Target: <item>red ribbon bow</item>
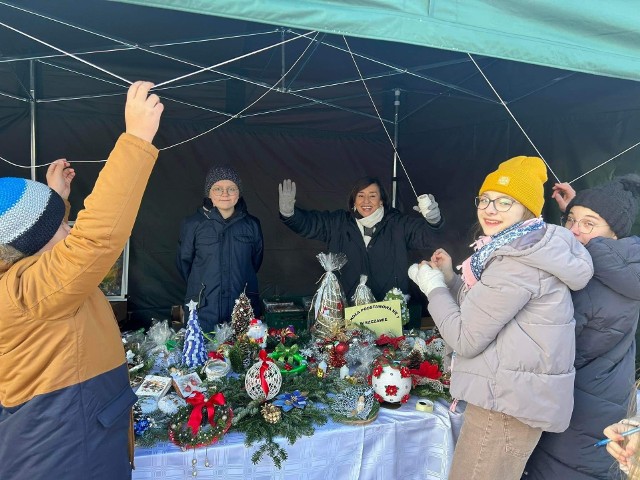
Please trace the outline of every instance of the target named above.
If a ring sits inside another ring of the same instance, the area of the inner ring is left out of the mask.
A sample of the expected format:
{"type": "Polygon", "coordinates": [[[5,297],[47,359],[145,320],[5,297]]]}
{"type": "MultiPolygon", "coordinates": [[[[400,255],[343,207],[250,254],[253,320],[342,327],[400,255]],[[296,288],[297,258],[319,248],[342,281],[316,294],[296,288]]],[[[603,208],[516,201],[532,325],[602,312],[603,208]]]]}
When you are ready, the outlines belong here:
{"type": "Polygon", "coordinates": [[[418,369],[410,369],[409,371],[412,375],[416,375],[418,376],[436,380],[442,376],[442,372],[440,371],[439,366],[428,361],[425,361],[420,364],[418,369]]]}
{"type": "Polygon", "coordinates": [[[187,403],[193,405],[193,409],[188,420],[187,424],[192,430],[194,437],[198,432],[201,425],[203,413],[202,412],[203,408],[207,408],[208,420],[213,427],[214,425],[215,405],[221,406],[225,404],[226,402],[223,392],[219,392],[210,397],[209,400],[205,400],[205,396],[200,392],[197,391],[186,399],[187,403]]]}
{"type": "Polygon", "coordinates": [[[214,360],[218,359],[224,361],[224,356],[221,354],[215,351],[209,351],[208,354],[208,358],[214,360]]]}
{"type": "Polygon", "coordinates": [[[394,337],[390,337],[384,334],[383,334],[376,340],[375,344],[379,346],[388,345],[392,345],[395,349],[399,349],[399,345],[405,338],[405,336],[394,337]]]}
{"type": "Polygon", "coordinates": [[[265,377],[265,373],[269,367],[269,362],[273,362],[273,359],[269,358],[265,350],[264,349],[259,352],[259,357],[262,361],[259,372],[259,376],[261,384],[262,389],[264,392],[266,399],[270,390],[265,377]]]}

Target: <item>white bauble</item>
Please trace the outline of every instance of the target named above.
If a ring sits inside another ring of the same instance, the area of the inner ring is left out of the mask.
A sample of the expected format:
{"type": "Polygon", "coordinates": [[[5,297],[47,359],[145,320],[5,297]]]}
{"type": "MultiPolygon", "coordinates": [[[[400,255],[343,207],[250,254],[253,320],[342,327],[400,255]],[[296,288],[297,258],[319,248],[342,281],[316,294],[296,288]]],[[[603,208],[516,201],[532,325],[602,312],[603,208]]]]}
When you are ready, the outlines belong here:
{"type": "Polygon", "coordinates": [[[372,376],[371,380],[374,391],[385,401],[391,403],[400,403],[403,397],[409,394],[412,386],[412,380],[411,376],[402,379],[400,370],[388,365],[382,367],[382,371],[378,377],[372,376]]]}
{"type": "MultiPolygon", "coordinates": [[[[247,393],[252,399],[265,398],[265,393],[262,387],[262,383],[260,379],[260,369],[264,361],[260,360],[251,367],[248,371],[245,378],[245,386],[247,393]]],[[[273,362],[267,362],[267,367],[264,376],[268,388],[268,392],[266,396],[266,400],[269,400],[274,397],[279,393],[282,383],[282,375],[278,366],[273,362]]]]}

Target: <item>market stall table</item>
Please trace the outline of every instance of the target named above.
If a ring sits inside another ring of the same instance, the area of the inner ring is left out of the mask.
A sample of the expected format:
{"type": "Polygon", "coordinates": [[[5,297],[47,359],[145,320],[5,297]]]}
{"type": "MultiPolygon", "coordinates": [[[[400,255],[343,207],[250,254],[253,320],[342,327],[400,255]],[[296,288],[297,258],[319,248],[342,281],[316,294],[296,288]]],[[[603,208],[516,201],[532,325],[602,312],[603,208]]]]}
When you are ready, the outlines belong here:
{"type": "MultiPolygon", "coordinates": [[[[445,480],[448,475],[454,447],[454,434],[451,423],[457,424],[457,414],[452,414],[444,403],[436,403],[432,414],[416,410],[417,397],[412,397],[407,404],[395,410],[381,408],[378,418],[368,425],[345,425],[329,421],[325,426],[317,427],[314,436],[301,438],[293,445],[288,445],[285,438],[278,441],[287,451],[288,457],[280,470],[275,467],[271,459],[266,457],[255,466],[250,459],[256,447],[245,448],[244,435],[236,432],[227,434],[220,442],[208,448],[206,452],[211,466],[205,467],[205,448],[195,450],[197,478],[235,480],[259,479],[282,480],[393,480],[445,480]]],[[[134,480],[180,480],[192,477],[193,450],[183,451],[173,444],[163,443],[150,448],[136,448],[134,480]]]]}

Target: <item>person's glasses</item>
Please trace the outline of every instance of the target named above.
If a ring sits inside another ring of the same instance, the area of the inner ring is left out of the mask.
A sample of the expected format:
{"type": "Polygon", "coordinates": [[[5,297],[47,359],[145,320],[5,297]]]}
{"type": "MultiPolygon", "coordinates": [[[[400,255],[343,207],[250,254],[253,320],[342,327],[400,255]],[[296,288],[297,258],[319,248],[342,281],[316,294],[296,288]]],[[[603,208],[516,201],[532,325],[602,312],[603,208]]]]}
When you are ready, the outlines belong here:
{"type": "Polygon", "coordinates": [[[211,188],[211,190],[214,196],[222,196],[226,191],[226,194],[230,196],[234,196],[239,193],[239,189],[236,187],[229,187],[225,188],[217,186],[211,188]]]}
{"type": "Polygon", "coordinates": [[[499,197],[493,200],[492,200],[485,196],[480,196],[474,198],[475,204],[478,210],[483,210],[487,209],[490,204],[493,203],[495,209],[499,212],[505,212],[509,211],[514,204],[519,202],[514,200],[507,197],[499,197]]]}
{"type": "Polygon", "coordinates": [[[562,218],[562,223],[565,228],[570,229],[576,224],[578,225],[578,231],[583,234],[590,234],[594,228],[599,227],[605,227],[609,225],[605,224],[595,224],[592,220],[585,218],[578,220],[576,220],[573,216],[569,215],[562,218]]]}

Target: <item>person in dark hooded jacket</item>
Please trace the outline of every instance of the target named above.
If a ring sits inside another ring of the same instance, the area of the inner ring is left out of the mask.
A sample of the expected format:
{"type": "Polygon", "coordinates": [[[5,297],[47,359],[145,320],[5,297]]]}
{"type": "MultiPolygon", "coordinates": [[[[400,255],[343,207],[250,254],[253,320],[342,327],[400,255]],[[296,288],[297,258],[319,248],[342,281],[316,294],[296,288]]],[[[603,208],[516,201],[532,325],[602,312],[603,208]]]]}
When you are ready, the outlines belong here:
{"type": "Polygon", "coordinates": [[[204,331],[212,331],[216,325],[230,320],[235,301],[243,291],[250,299],[256,318],[261,312],[257,275],[263,259],[263,237],[259,220],[248,213],[242,194],[242,184],[237,172],[229,166],[213,166],[207,174],[204,191],[205,195],[204,203],[195,214],[185,219],[182,224],[177,256],[177,269],[187,284],[185,302],[197,301],[199,321],[204,331]]]}
{"type": "Polygon", "coordinates": [[[528,462],[523,479],[566,480],[609,479],[614,459],[604,450],[592,447],[602,436],[603,429],[627,415],[634,383],[635,361],[635,336],[640,310],[640,237],[629,235],[639,209],[640,175],[630,174],[615,179],[609,183],[576,193],[568,184],[556,184],[554,196],[562,210],[565,206],[564,224],[587,249],[592,257],[594,266],[594,275],[585,288],[572,293],[576,323],[576,342],[574,408],[569,428],[564,433],[544,433],[528,462]]]}
{"type": "Polygon", "coordinates": [[[282,220],[287,227],[301,236],[326,242],[328,250],[333,253],[345,253],[348,261],[340,271],[340,280],[348,299],[351,299],[362,275],[367,275],[367,283],[377,301],[381,301],[394,286],[407,293],[409,285],[406,271],[409,264],[408,249],[426,249],[434,247],[435,233],[443,223],[438,205],[433,196],[428,194],[418,196],[418,206],[414,207],[424,218],[406,215],[391,207],[385,190],[380,180],[374,177],[364,177],[354,184],[349,197],[349,210],[325,211],[305,210],[294,206],[296,193],[296,183],[286,179],[279,186],[279,209],[282,220]]]}

